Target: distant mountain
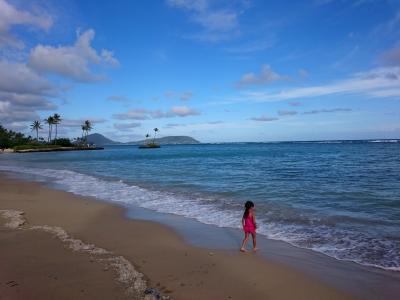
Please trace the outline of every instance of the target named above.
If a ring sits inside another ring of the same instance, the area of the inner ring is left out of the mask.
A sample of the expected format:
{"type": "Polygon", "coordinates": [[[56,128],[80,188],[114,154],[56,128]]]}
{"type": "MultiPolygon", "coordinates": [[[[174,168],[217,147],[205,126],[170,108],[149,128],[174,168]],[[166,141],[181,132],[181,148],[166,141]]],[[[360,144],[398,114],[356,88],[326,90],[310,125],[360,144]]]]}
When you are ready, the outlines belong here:
{"type": "MultiPolygon", "coordinates": [[[[152,137],[146,140],[135,141],[126,143],[117,142],[107,138],[101,134],[97,133],[87,135],[87,142],[90,144],[95,144],[96,146],[111,145],[116,144],[114,145],[132,144],[137,145],[142,144],[153,141],[152,137]]],[[[193,138],[188,136],[168,136],[164,137],[155,139],[155,143],[163,145],[170,144],[199,144],[200,142],[193,138]]]]}
{"type": "Polygon", "coordinates": [[[100,146],[110,144],[122,144],[119,142],[117,142],[107,138],[101,134],[97,133],[92,133],[94,134],[89,134],[87,137],[87,142],[90,144],[95,144],[96,146],[100,146]]]}
{"type": "MultiPolygon", "coordinates": [[[[157,138],[155,139],[155,143],[162,145],[169,144],[197,144],[201,143],[197,140],[191,137],[187,136],[165,136],[167,137],[157,138]]],[[[137,141],[126,143],[129,144],[143,144],[148,142],[152,142],[153,140],[152,138],[148,138],[150,139],[137,141]]]]}

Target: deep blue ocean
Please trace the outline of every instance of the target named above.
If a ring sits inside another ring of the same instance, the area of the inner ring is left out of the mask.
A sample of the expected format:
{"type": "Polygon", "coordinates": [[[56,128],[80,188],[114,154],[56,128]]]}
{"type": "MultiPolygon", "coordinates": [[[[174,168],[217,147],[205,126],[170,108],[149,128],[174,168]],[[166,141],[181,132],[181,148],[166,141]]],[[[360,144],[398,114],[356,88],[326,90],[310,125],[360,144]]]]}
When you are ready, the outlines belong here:
{"type": "Polygon", "coordinates": [[[242,143],[222,144],[170,145],[157,149],[139,149],[135,146],[108,146],[102,151],[88,151],[18,154],[0,154],[0,171],[11,171],[29,176],[33,179],[46,182],[61,189],[81,195],[91,196],[129,206],[139,206],[160,212],[177,214],[217,226],[239,228],[245,200],[255,201],[258,224],[258,233],[272,239],[282,240],[299,247],[311,249],[342,260],[347,260],[391,270],[400,271],[400,140],[378,140],[374,141],[289,142],[275,143],[242,143]]]}

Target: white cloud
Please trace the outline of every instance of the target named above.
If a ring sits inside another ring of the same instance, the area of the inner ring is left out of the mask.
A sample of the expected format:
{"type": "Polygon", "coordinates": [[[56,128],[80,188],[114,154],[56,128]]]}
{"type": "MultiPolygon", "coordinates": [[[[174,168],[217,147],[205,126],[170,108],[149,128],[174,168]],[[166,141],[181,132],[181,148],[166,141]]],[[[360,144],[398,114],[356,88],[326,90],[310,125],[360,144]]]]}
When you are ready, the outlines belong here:
{"type": "Polygon", "coordinates": [[[114,95],[107,97],[107,100],[116,102],[120,102],[125,103],[130,101],[130,99],[128,97],[120,95],[114,95]]]}
{"type": "Polygon", "coordinates": [[[0,47],[5,46],[10,46],[18,48],[24,48],[24,43],[13,36],[9,32],[11,28],[16,25],[30,25],[44,30],[48,30],[52,26],[53,22],[51,17],[42,15],[42,16],[37,15],[31,13],[27,11],[19,10],[4,0],[0,0],[0,47]]]}
{"type": "Polygon", "coordinates": [[[112,52],[103,49],[100,54],[90,45],[95,35],[95,31],[90,29],[81,34],[77,32],[77,40],[73,46],[62,46],[54,47],[52,46],[38,45],[31,50],[29,58],[29,66],[33,69],[41,73],[57,74],[79,82],[93,82],[106,79],[101,75],[93,74],[90,69],[90,65],[93,64],[97,65],[102,64],[114,66],[118,66],[118,62],[113,56],[112,52]]]}
{"type": "Polygon", "coordinates": [[[164,128],[171,128],[184,127],[187,125],[185,124],[173,123],[169,123],[165,125],[164,128]]]}
{"type": "Polygon", "coordinates": [[[267,84],[271,82],[281,80],[285,80],[289,79],[289,77],[280,75],[274,71],[272,69],[269,65],[263,65],[260,74],[256,74],[252,72],[250,73],[244,74],[242,77],[236,84],[239,87],[243,87],[251,85],[260,85],[267,84]]]}
{"type": "Polygon", "coordinates": [[[185,92],[178,98],[183,101],[187,101],[191,99],[193,97],[193,93],[189,91],[190,92],[185,92]]]}
{"type": "Polygon", "coordinates": [[[279,120],[278,118],[274,117],[268,117],[264,115],[263,115],[259,117],[254,117],[249,120],[257,121],[266,122],[267,122],[279,120]]]}
{"type": "Polygon", "coordinates": [[[22,63],[14,63],[4,60],[0,60],[0,91],[7,92],[22,94],[31,94],[38,95],[54,93],[54,88],[47,80],[43,78],[35,72],[22,63]]]}
{"type": "Polygon", "coordinates": [[[0,60],[0,120],[4,125],[8,123],[27,121],[32,121],[39,118],[37,111],[52,110],[58,108],[53,102],[49,100],[49,97],[54,97],[58,95],[57,89],[45,79],[41,77],[22,63],[14,63],[3,60],[0,60]]]}
{"type": "Polygon", "coordinates": [[[184,117],[196,115],[201,114],[197,110],[190,108],[186,106],[174,106],[168,111],[155,110],[141,109],[136,109],[130,110],[125,113],[114,114],[113,117],[120,120],[139,120],[156,119],[165,118],[180,117],[184,117]]]}
{"type": "Polygon", "coordinates": [[[0,92],[0,103],[3,103],[3,108],[8,107],[18,110],[26,109],[31,111],[36,110],[51,110],[56,109],[57,106],[42,95],[22,94],[14,93],[0,92]]]}
{"type": "Polygon", "coordinates": [[[111,140],[119,142],[129,142],[141,140],[145,138],[143,135],[139,135],[137,134],[124,131],[110,131],[102,133],[106,136],[106,137],[111,139],[111,140]]]}
{"type": "Polygon", "coordinates": [[[359,52],[359,48],[361,48],[357,45],[356,45],[345,55],[341,58],[334,62],[332,66],[335,68],[339,68],[347,64],[352,61],[355,55],[359,52]]]}
{"type": "Polygon", "coordinates": [[[71,119],[65,118],[67,119],[62,119],[61,125],[59,126],[66,127],[75,127],[79,128],[84,124],[85,120],[89,120],[92,124],[98,124],[107,122],[107,119],[96,117],[84,117],[86,118],[75,119],[71,119]]]}
{"type": "Polygon", "coordinates": [[[129,119],[136,120],[145,120],[150,118],[149,114],[151,114],[152,113],[145,109],[134,109],[129,111],[125,113],[114,114],[113,116],[115,119],[124,120],[131,120],[129,119]]]}
{"type": "Polygon", "coordinates": [[[183,117],[195,115],[199,115],[199,113],[197,110],[189,108],[190,107],[184,106],[176,106],[171,108],[172,116],[178,116],[183,117]]]}
{"type": "Polygon", "coordinates": [[[312,114],[329,113],[344,112],[348,112],[352,111],[352,109],[346,108],[334,108],[332,109],[326,109],[316,110],[306,111],[302,113],[305,114],[312,114]]]}
{"type": "Polygon", "coordinates": [[[237,14],[233,12],[223,11],[217,11],[213,12],[202,13],[197,15],[193,17],[193,21],[199,24],[209,31],[212,32],[227,32],[235,29],[238,27],[237,14]]]}
{"type": "Polygon", "coordinates": [[[383,54],[382,57],[383,62],[387,65],[395,66],[396,65],[400,65],[400,46],[390,49],[383,54]]]}
{"type": "Polygon", "coordinates": [[[242,102],[246,101],[257,102],[272,102],[295,99],[316,97],[337,94],[363,94],[368,96],[377,97],[386,90],[396,88],[398,88],[400,84],[400,67],[392,67],[388,68],[379,68],[364,72],[357,73],[348,79],[334,83],[323,85],[289,89],[274,93],[266,92],[247,92],[234,102],[242,102]]]}
{"type": "Polygon", "coordinates": [[[291,106],[298,107],[298,106],[302,106],[302,103],[301,102],[294,101],[287,103],[291,106]]]}
{"type": "Polygon", "coordinates": [[[166,98],[172,98],[176,96],[176,93],[173,91],[169,90],[165,92],[164,95],[166,98]]]}
{"type": "Polygon", "coordinates": [[[188,12],[190,21],[202,27],[203,31],[199,33],[190,35],[189,37],[199,40],[209,42],[217,42],[229,39],[238,35],[239,30],[238,13],[231,7],[228,9],[224,7],[215,8],[215,4],[219,4],[221,7],[221,1],[220,3],[204,0],[167,0],[166,3],[171,7],[181,9],[188,12]]]}
{"type": "Polygon", "coordinates": [[[295,111],[283,110],[279,110],[278,113],[279,116],[292,116],[297,114],[299,112],[295,111]]]}
{"type": "Polygon", "coordinates": [[[208,4],[207,5],[207,0],[167,0],[167,4],[173,7],[185,9],[190,10],[199,11],[203,11],[207,8],[208,4]]]}
{"type": "Polygon", "coordinates": [[[179,123],[169,123],[164,126],[164,128],[168,129],[175,128],[181,128],[183,127],[192,129],[196,128],[197,129],[203,128],[201,129],[209,129],[218,127],[221,125],[222,128],[225,124],[229,124],[221,121],[211,121],[209,122],[191,123],[187,124],[179,123]]]}
{"type": "Polygon", "coordinates": [[[0,124],[8,127],[8,124],[11,124],[17,122],[30,122],[34,120],[40,119],[39,115],[36,112],[32,110],[15,109],[10,103],[6,102],[0,102],[0,124]]]}
{"type": "Polygon", "coordinates": [[[393,17],[386,21],[376,26],[372,33],[372,36],[379,39],[380,41],[382,38],[382,36],[391,36],[392,38],[400,36],[399,35],[399,30],[398,30],[400,23],[400,10],[399,10],[394,13],[393,17]]]}
{"type": "Polygon", "coordinates": [[[114,123],[113,126],[116,129],[124,131],[130,130],[130,129],[139,127],[142,125],[139,123],[114,123]]]}
{"type": "Polygon", "coordinates": [[[400,97],[400,88],[394,88],[392,89],[387,89],[372,91],[369,94],[374,97],[382,98],[391,97],[400,97]]]}
{"type": "Polygon", "coordinates": [[[309,72],[307,70],[303,69],[299,69],[298,72],[298,76],[302,79],[304,79],[308,77],[309,76],[309,72]]]}
{"type": "Polygon", "coordinates": [[[178,98],[183,101],[187,101],[191,99],[193,97],[193,93],[190,91],[183,92],[181,93],[170,90],[169,90],[165,92],[164,95],[167,98],[178,98]]]}

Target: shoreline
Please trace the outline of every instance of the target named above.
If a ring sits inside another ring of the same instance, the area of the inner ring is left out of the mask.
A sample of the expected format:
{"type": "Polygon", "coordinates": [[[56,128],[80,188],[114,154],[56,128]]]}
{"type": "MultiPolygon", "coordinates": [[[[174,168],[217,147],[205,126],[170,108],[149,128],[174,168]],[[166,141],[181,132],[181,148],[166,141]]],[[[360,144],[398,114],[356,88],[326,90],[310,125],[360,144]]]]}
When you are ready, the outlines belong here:
{"type": "MultiPolygon", "coordinates": [[[[373,266],[362,265],[352,261],[340,260],[317,251],[296,246],[284,241],[270,239],[258,233],[257,237],[258,253],[260,258],[293,268],[328,284],[362,299],[396,299],[400,291],[400,271],[388,270],[373,266]]],[[[181,236],[185,242],[196,247],[217,250],[228,251],[239,249],[243,236],[241,229],[221,227],[202,223],[196,220],[176,215],[155,212],[144,208],[136,208],[127,210],[126,216],[133,219],[156,222],[171,228],[181,236]]]]}
{"type": "Polygon", "coordinates": [[[34,148],[18,150],[13,150],[13,152],[6,152],[9,153],[28,153],[47,152],[51,152],[70,151],[83,151],[100,150],[104,150],[104,147],[58,147],[56,148],[34,148]]]}
{"type": "Polygon", "coordinates": [[[66,192],[50,189],[38,183],[15,180],[1,175],[0,209],[16,209],[24,211],[28,224],[34,226],[59,226],[75,238],[108,250],[127,259],[147,278],[150,287],[160,287],[161,293],[166,293],[175,299],[242,299],[246,298],[257,299],[271,298],[276,299],[353,299],[351,295],[334,288],[315,278],[288,266],[264,259],[256,254],[242,255],[237,251],[213,250],[191,246],[184,241],[182,237],[169,228],[154,222],[133,220],[125,218],[125,208],[84,197],[80,197],[66,192]]]}

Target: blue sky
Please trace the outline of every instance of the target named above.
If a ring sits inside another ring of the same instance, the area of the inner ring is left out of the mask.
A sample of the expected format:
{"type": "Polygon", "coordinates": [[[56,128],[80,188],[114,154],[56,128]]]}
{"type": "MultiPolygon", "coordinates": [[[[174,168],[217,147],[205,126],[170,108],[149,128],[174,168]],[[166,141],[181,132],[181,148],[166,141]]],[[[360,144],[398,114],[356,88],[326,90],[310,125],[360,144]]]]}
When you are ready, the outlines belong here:
{"type": "Polygon", "coordinates": [[[93,122],[95,131],[117,141],[129,141],[141,139],[155,127],[160,128],[160,136],[175,135],[189,135],[203,142],[392,138],[400,138],[400,1],[357,0],[263,1],[238,0],[94,1],[46,1],[0,0],[0,121],[5,127],[30,133],[29,123],[57,112],[62,116],[60,136],[80,137],[80,125],[86,118],[93,122]]]}

